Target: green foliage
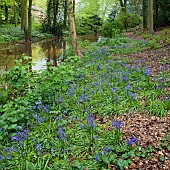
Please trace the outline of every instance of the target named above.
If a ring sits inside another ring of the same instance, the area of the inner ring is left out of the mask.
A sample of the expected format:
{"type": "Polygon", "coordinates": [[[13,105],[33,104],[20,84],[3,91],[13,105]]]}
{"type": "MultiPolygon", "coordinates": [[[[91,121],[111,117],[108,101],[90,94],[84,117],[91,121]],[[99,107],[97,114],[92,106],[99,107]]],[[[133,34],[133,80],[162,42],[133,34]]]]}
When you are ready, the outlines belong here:
{"type": "MultiPolygon", "coordinates": [[[[156,149],[150,146],[147,150],[135,145],[137,139],[133,137],[127,139],[124,135],[121,129],[122,123],[116,119],[116,115],[126,115],[140,111],[144,111],[154,115],[165,116],[169,108],[169,95],[163,98],[165,89],[169,86],[169,74],[163,71],[155,77],[151,75],[150,70],[145,61],[141,60],[135,62],[127,61],[119,57],[113,56],[113,52],[123,54],[132,53],[137,47],[141,50],[146,47],[147,42],[142,40],[134,41],[130,39],[122,37],[113,39],[107,38],[103,38],[98,42],[88,45],[84,54],[84,59],[77,56],[70,56],[62,63],[57,67],[47,65],[47,69],[40,72],[30,70],[31,66],[29,62],[30,58],[26,56],[17,62],[16,66],[3,74],[7,75],[1,79],[0,96],[1,103],[0,108],[0,166],[7,169],[65,169],[69,167],[71,169],[107,169],[110,164],[113,168],[122,169],[131,164],[133,159],[137,157],[140,159],[149,158],[155,153],[156,149]]],[[[163,146],[169,149],[168,139],[161,143],[160,150],[163,146]]],[[[159,161],[164,161],[164,157],[160,157],[159,161]]]]}
{"type": "Polygon", "coordinates": [[[91,34],[97,34],[97,33],[100,28],[102,24],[102,20],[98,15],[94,15],[88,16],[90,15],[86,15],[83,17],[79,16],[79,18],[77,15],[76,20],[76,30],[79,35],[81,35],[86,34],[86,35],[90,33],[91,34]]]}
{"type": "MultiPolygon", "coordinates": [[[[16,42],[24,39],[25,38],[24,35],[24,31],[19,28],[21,27],[15,27],[12,25],[6,25],[1,28],[0,29],[0,43],[16,42]]],[[[38,30],[37,24],[32,31],[32,37],[36,40],[41,40],[47,38],[52,37],[52,34],[44,33],[40,33],[39,29],[38,31],[37,28],[38,30]]]]}

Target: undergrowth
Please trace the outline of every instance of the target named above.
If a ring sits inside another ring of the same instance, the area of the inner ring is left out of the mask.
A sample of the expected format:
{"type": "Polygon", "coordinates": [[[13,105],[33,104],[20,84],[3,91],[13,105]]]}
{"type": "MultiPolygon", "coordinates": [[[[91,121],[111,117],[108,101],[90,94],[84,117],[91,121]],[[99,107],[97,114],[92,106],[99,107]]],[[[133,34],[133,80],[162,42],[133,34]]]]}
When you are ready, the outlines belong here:
{"type": "MultiPolygon", "coordinates": [[[[116,115],[129,115],[141,112],[158,116],[165,116],[170,108],[170,95],[163,94],[170,83],[169,74],[163,70],[169,65],[162,65],[162,71],[158,76],[153,76],[145,60],[138,60],[134,63],[117,57],[112,55],[113,51],[119,53],[128,53],[128,50],[137,46],[141,49],[145,46],[145,42],[141,41],[134,44],[128,39],[113,40],[106,39],[88,48],[88,51],[84,52],[85,56],[81,59],[76,56],[67,57],[67,59],[57,67],[48,66],[46,70],[39,72],[32,70],[31,63],[23,64],[31,58],[23,56],[12,69],[3,73],[0,90],[0,128],[0,165],[1,169],[87,169],[106,169],[110,167],[115,167],[118,169],[123,169],[132,163],[132,158],[137,157],[142,159],[152,157],[155,150],[150,147],[147,150],[137,146],[138,139],[133,136],[126,137],[126,140],[121,140],[124,135],[121,129],[123,123],[116,119],[116,115]],[[109,117],[108,121],[103,121],[104,117],[109,117]],[[128,48],[125,48],[125,43],[128,48]]],[[[169,150],[169,145],[167,141],[158,145],[169,150]]]]}

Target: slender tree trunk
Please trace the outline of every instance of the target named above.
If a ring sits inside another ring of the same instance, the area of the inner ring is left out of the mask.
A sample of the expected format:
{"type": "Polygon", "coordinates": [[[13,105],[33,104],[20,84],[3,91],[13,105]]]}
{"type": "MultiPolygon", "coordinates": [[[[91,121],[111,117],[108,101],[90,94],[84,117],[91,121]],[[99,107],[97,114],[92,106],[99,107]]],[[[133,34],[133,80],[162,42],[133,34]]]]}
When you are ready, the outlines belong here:
{"type": "MultiPolygon", "coordinates": [[[[1,4],[0,7],[0,26],[2,23],[2,13],[1,4]]],[[[0,0],[0,4],[1,2],[1,0],[0,0]]]]}
{"type": "Polygon", "coordinates": [[[154,33],[153,26],[153,0],[149,0],[148,3],[148,25],[149,33],[152,34],[154,33]]]}
{"type": "Polygon", "coordinates": [[[16,12],[17,14],[16,8],[16,4],[15,0],[14,1],[13,7],[14,15],[14,24],[16,28],[17,26],[17,15],[16,12]]]}
{"type": "Polygon", "coordinates": [[[147,29],[147,1],[149,0],[143,0],[143,31],[146,31],[147,29]]]}
{"type": "Polygon", "coordinates": [[[83,56],[78,45],[77,41],[77,37],[75,25],[74,15],[73,8],[73,1],[71,0],[67,0],[68,16],[69,28],[70,32],[70,36],[73,50],[74,54],[81,57],[83,56]]]}
{"type": "Polygon", "coordinates": [[[67,25],[67,0],[64,0],[64,5],[63,3],[64,9],[64,20],[63,22],[65,29],[67,25]]]}
{"type": "Polygon", "coordinates": [[[158,0],[154,0],[154,6],[153,4],[154,8],[153,6],[154,10],[153,8],[154,12],[154,29],[155,31],[158,26],[158,0]]]}
{"type": "Polygon", "coordinates": [[[51,33],[52,28],[51,21],[51,12],[52,0],[48,0],[47,3],[47,21],[49,29],[48,27],[48,33],[51,33]]]}
{"type": "Polygon", "coordinates": [[[32,0],[29,0],[28,13],[28,29],[27,38],[31,39],[29,38],[31,38],[32,24],[32,17],[31,19],[32,15],[31,12],[32,4],[32,0]]]}
{"type": "Polygon", "coordinates": [[[26,40],[28,37],[28,0],[24,0],[24,7],[25,5],[24,12],[25,13],[24,15],[25,19],[24,17],[24,30],[26,40]]]}
{"type": "Polygon", "coordinates": [[[24,27],[24,13],[25,15],[24,10],[24,0],[21,0],[21,28],[23,31],[24,27]]]}
{"type": "Polygon", "coordinates": [[[5,2],[5,23],[8,23],[8,7],[5,2]]]}
{"type": "Polygon", "coordinates": [[[53,0],[53,16],[54,14],[53,23],[53,28],[55,31],[56,27],[57,17],[59,4],[59,0],[53,0]]]}
{"type": "Polygon", "coordinates": [[[122,9],[123,17],[124,15],[123,22],[124,28],[125,28],[127,32],[128,23],[128,19],[127,10],[127,0],[120,0],[120,4],[122,9]]]}

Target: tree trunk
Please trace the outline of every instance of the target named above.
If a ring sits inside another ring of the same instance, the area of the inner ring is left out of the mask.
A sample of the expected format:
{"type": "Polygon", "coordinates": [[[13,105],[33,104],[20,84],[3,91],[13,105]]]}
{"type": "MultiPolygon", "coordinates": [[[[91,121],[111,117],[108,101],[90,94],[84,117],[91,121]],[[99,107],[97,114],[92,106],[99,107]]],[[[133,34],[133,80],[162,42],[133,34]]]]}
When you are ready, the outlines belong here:
{"type": "Polygon", "coordinates": [[[154,0],[154,6],[153,4],[154,8],[153,6],[154,10],[153,8],[154,12],[154,29],[155,31],[158,26],[158,0],[154,0]]]}
{"type": "Polygon", "coordinates": [[[32,0],[29,0],[28,13],[28,29],[27,38],[31,39],[29,38],[31,38],[32,24],[32,17],[31,19],[32,15],[31,12],[32,4],[32,0]]]}
{"type": "Polygon", "coordinates": [[[148,25],[149,33],[152,34],[154,33],[153,26],[153,0],[149,0],[148,3],[148,25]]]}
{"type": "Polygon", "coordinates": [[[74,54],[81,57],[83,56],[78,45],[77,41],[77,37],[75,25],[74,15],[73,8],[73,4],[72,0],[67,0],[68,15],[69,29],[71,41],[74,54]]]}
{"type": "Polygon", "coordinates": [[[120,0],[120,4],[122,9],[120,10],[122,10],[123,18],[123,23],[124,27],[126,30],[127,32],[128,24],[128,20],[127,7],[127,0],[120,0]]]}
{"type": "Polygon", "coordinates": [[[8,7],[5,2],[5,22],[7,25],[8,21],[8,7]]]}
{"type": "Polygon", "coordinates": [[[24,10],[24,0],[21,0],[21,30],[25,29],[24,28],[24,13],[25,15],[24,10]]]}
{"type": "MultiPolygon", "coordinates": [[[[1,4],[0,6],[0,26],[2,23],[2,13],[1,4]]],[[[0,2],[1,3],[1,0],[0,2]]]]}
{"type": "Polygon", "coordinates": [[[59,4],[59,0],[53,0],[53,16],[54,14],[53,21],[53,28],[55,31],[56,27],[57,17],[59,4]]]}
{"type": "Polygon", "coordinates": [[[64,18],[63,22],[65,29],[67,25],[67,0],[64,0],[64,5],[63,3],[64,9],[64,18]]]}
{"type": "Polygon", "coordinates": [[[25,17],[24,20],[24,30],[26,40],[28,37],[28,0],[24,0],[24,8],[25,6],[24,10],[24,14],[25,12],[24,17],[25,17]]]}
{"type": "Polygon", "coordinates": [[[17,13],[16,8],[16,4],[15,0],[14,1],[13,7],[14,17],[14,24],[16,28],[17,26],[17,18],[16,11],[17,13]]]}
{"type": "Polygon", "coordinates": [[[143,31],[146,31],[147,29],[147,0],[143,0],[143,31]]]}

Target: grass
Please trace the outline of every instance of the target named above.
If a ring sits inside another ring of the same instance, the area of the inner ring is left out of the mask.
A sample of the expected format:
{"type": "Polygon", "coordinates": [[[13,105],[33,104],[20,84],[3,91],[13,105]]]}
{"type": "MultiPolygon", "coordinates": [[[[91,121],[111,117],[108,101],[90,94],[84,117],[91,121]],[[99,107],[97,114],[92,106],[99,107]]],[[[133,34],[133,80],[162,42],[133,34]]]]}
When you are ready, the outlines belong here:
{"type": "MultiPolygon", "coordinates": [[[[140,159],[151,158],[156,151],[150,147],[146,149],[137,146],[138,139],[134,137],[126,137],[126,140],[121,139],[124,135],[121,129],[123,124],[116,119],[117,115],[124,115],[126,116],[140,112],[165,117],[170,107],[170,96],[164,94],[164,89],[170,85],[169,74],[165,71],[153,77],[146,62],[141,59],[135,62],[124,60],[112,55],[113,51],[117,54],[125,54],[132,53],[145,48],[146,44],[141,43],[143,40],[135,42],[125,38],[116,39],[105,39],[100,42],[92,44],[86,47],[85,56],[81,59],[75,56],[70,56],[58,67],[49,67],[40,74],[37,72],[30,72],[30,63],[23,65],[22,63],[30,58],[25,56],[21,60],[17,61],[17,65],[10,70],[4,73],[4,77],[1,81],[2,86],[8,86],[7,90],[1,89],[0,102],[1,100],[0,111],[1,116],[0,123],[0,138],[1,142],[0,147],[0,168],[5,169],[81,169],[109,169],[109,167],[114,167],[118,169],[123,169],[132,163],[132,159],[136,157],[140,159]]],[[[160,146],[169,150],[168,138],[168,135],[160,146]]]]}

